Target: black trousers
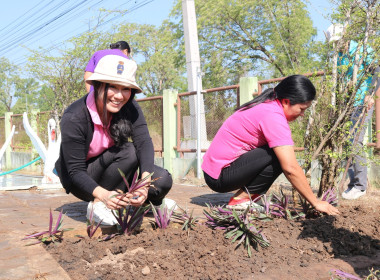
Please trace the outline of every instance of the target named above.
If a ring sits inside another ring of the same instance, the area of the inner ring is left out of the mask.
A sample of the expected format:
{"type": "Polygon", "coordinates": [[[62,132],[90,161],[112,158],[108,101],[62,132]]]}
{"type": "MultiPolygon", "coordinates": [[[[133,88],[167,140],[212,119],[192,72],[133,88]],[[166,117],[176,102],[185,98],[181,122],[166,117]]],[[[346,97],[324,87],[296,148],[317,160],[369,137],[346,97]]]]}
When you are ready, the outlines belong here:
{"type": "Polygon", "coordinates": [[[266,193],[275,180],[282,172],[280,164],[273,150],[266,145],[247,152],[242,155],[227,167],[223,168],[221,173],[218,179],[214,179],[204,172],[205,181],[210,188],[216,192],[223,193],[237,190],[238,189],[248,190],[249,194],[262,194],[266,193]]]}
{"type": "MultiPolygon", "coordinates": [[[[91,159],[86,163],[88,164],[87,171],[90,177],[94,179],[100,186],[108,190],[120,189],[124,192],[127,190],[126,186],[118,170],[118,169],[122,170],[130,184],[138,167],[138,160],[135,148],[132,143],[127,143],[120,147],[112,147],[105,151],[100,155],[91,159]]],[[[160,178],[154,182],[153,181],[154,188],[150,188],[148,194],[147,202],[151,202],[155,205],[159,205],[170,190],[172,186],[172,179],[171,175],[167,170],[155,165],[154,168],[154,173],[151,179],[160,178]]],[[[75,196],[84,201],[91,201],[95,198],[90,194],[86,193],[77,189],[73,189],[69,191],[75,196]]]]}

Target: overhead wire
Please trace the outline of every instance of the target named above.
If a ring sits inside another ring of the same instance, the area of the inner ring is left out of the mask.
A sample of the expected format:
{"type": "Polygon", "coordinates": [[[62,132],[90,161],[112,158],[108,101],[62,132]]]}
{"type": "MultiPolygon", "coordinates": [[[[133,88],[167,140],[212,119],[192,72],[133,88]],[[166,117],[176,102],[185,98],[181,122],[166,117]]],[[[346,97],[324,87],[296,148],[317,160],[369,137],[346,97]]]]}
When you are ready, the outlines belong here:
{"type": "MultiPolygon", "coordinates": [[[[102,27],[120,18],[125,15],[130,13],[148,4],[155,0],[146,0],[133,6],[126,10],[126,12],[113,17],[108,20],[105,21],[93,28],[97,28],[102,27]]],[[[45,48],[42,52],[51,51],[59,47],[63,42],[69,38],[73,37],[73,36],[80,36],[86,32],[91,31],[91,29],[78,33],[77,28],[76,31],[75,35],[73,35],[72,31],[69,32],[64,35],[60,35],[60,41],[56,42],[52,45],[49,47],[45,48]]],[[[20,65],[25,63],[28,59],[26,57],[22,57],[17,60],[16,65],[20,65]]],[[[125,5],[132,1],[131,0],[116,7],[117,8],[119,9],[125,5]]],[[[44,37],[49,35],[46,31],[43,36],[40,39],[44,37]]],[[[54,32],[56,30],[50,30],[50,33],[54,32]]]]}
{"type": "MultiPolygon", "coordinates": [[[[4,31],[5,30],[9,27],[10,27],[20,19],[23,20],[26,16],[28,14],[38,7],[41,3],[45,1],[46,0],[41,0],[43,1],[40,1],[37,5],[33,6],[34,7],[28,10],[23,14],[21,15],[13,21],[11,22],[7,25],[1,29],[0,28],[0,32],[4,31]]],[[[7,30],[6,32],[8,32],[7,30]]]]}
{"type": "Polygon", "coordinates": [[[41,30],[53,22],[57,20],[68,13],[69,12],[83,4],[89,0],[82,0],[82,1],[71,7],[65,10],[52,18],[49,19],[45,22],[36,27],[32,30],[25,34],[25,33],[21,34],[16,37],[13,37],[10,42],[6,43],[6,46],[0,45],[0,55],[2,55],[4,51],[8,49],[13,47],[13,45],[22,39],[23,41],[24,42],[33,35],[37,32],[41,30]]]}
{"type": "MultiPolygon", "coordinates": [[[[80,15],[83,15],[85,10],[91,9],[95,7],[99,4],[105,0],[99,0],[91,6],[89,7],[84,7],[76,13],[67,18],[62,22],[61,21],[57,21],[50,26],[50,29],[45,31],[46,32],[36,34],[35,36],[31,37],[25,42],[23,41],[22,43],[24,46],[28,44],[25,43],[29,43],[31,45],[37,42],[41,42],[42,40],[43,39],[47,37],[51,34],[55,32],[60,28],[70,22],[76,18],[80,15]]],[[[15,64],[19,64],[20,60],[20,59],[24,59],[23,57],[19,58],[14,61],[15,64]]],[[[60,34],[60,39],[64,41],[65,35],[60,34]]],[[[77,27],[73,27],[76,29],[77,31],[77,27]]],[[[55,43],[54,45],[60,45],[55,43]]]]}

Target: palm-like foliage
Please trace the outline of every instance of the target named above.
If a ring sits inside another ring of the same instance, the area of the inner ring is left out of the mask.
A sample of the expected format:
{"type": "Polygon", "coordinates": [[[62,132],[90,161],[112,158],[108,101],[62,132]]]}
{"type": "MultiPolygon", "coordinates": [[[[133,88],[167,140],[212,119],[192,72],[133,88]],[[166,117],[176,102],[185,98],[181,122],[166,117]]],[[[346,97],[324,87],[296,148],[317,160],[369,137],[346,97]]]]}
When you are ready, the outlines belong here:
{"type": "Polygon", "coordinates": [[[204,214],[207,218],[206,225],[212,228],[217,229],[221,229],[225,231],[225,237],[231,239],[233,243],[237,241],[236,249],[242,244],[247,251],[250,258],[252,254],[251,247],[258,250],[258,244],[262,247],[267,247],[270,245],[269,242],[264,235],[261,230],[257,230],[253,222],[258,218],[253,214],[249,206],[245,211],[239,211],[231,210],[218,206],[212,206],[208,205],[208,211],[204,209],[204,214]]]}
{"type": "Polygon", "coordinates": [[[28,235],[24,238],[21,240],[24,240],[34,238],[38,240],[34,243],[26,244],[28,245],[32,245],[40,243],[48,243],[52,242],[61,241],[63,238],[63,232],[67,231],[72,230],[72,228],[66,229],[60,229],[62,228],[63,218],[63,211],[62,209],[57,219],[55,227],[53,229],[53,216],[51,208],[50,210],[49,227],[47,231],[44,231],[28,235]]]}

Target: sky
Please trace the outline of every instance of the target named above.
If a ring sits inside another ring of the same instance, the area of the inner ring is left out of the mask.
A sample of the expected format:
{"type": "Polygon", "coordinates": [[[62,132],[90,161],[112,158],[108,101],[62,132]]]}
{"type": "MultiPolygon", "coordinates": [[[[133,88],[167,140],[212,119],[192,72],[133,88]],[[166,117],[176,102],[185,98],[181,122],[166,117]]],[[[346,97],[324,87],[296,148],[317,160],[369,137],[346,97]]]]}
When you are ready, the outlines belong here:
{"type": "MultiPolygon", "coordinates": [[[[127,13],[120,16],[110,18],[108,26],[123,21],[134,23],[160,25],[163,20],[167,18],[176,0],[16,0],[11,1],[4,1],[0,14],[0,56],[6,57],[13,63],[22,67],[27,61],[27,58],[30,53],[27,48],[35,50],[41,47],[48,48],[56,46],[73,36],[78,35],[88,30],[91,25],[90,22],[96,18],[99,14],[99,9],[103,8],[109,10],[127,10],[127,13]]],[[[318,31],[317,40],[324,40],[323,30],[326,30],[331,23],[327,20],[327,16],[331,9],[330,0],[307,0],[308,4],[308,9],[314,24],[318,31]]]]}

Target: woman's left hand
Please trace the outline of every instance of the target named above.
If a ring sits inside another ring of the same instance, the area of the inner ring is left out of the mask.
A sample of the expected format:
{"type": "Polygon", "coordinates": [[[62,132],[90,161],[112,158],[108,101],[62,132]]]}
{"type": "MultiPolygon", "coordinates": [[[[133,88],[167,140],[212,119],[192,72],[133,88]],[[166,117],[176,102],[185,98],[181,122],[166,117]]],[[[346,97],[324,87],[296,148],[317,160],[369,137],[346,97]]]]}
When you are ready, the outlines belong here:
{"type": "Polygon", "coordinates": [[[129,194],[127,194],[125,199],[124,200],[124,201],[128,201],[130,205],[135,206],[140,206],[146,201],[148,194],[148,187],[142,187],[133,193],[129,194]]]}

